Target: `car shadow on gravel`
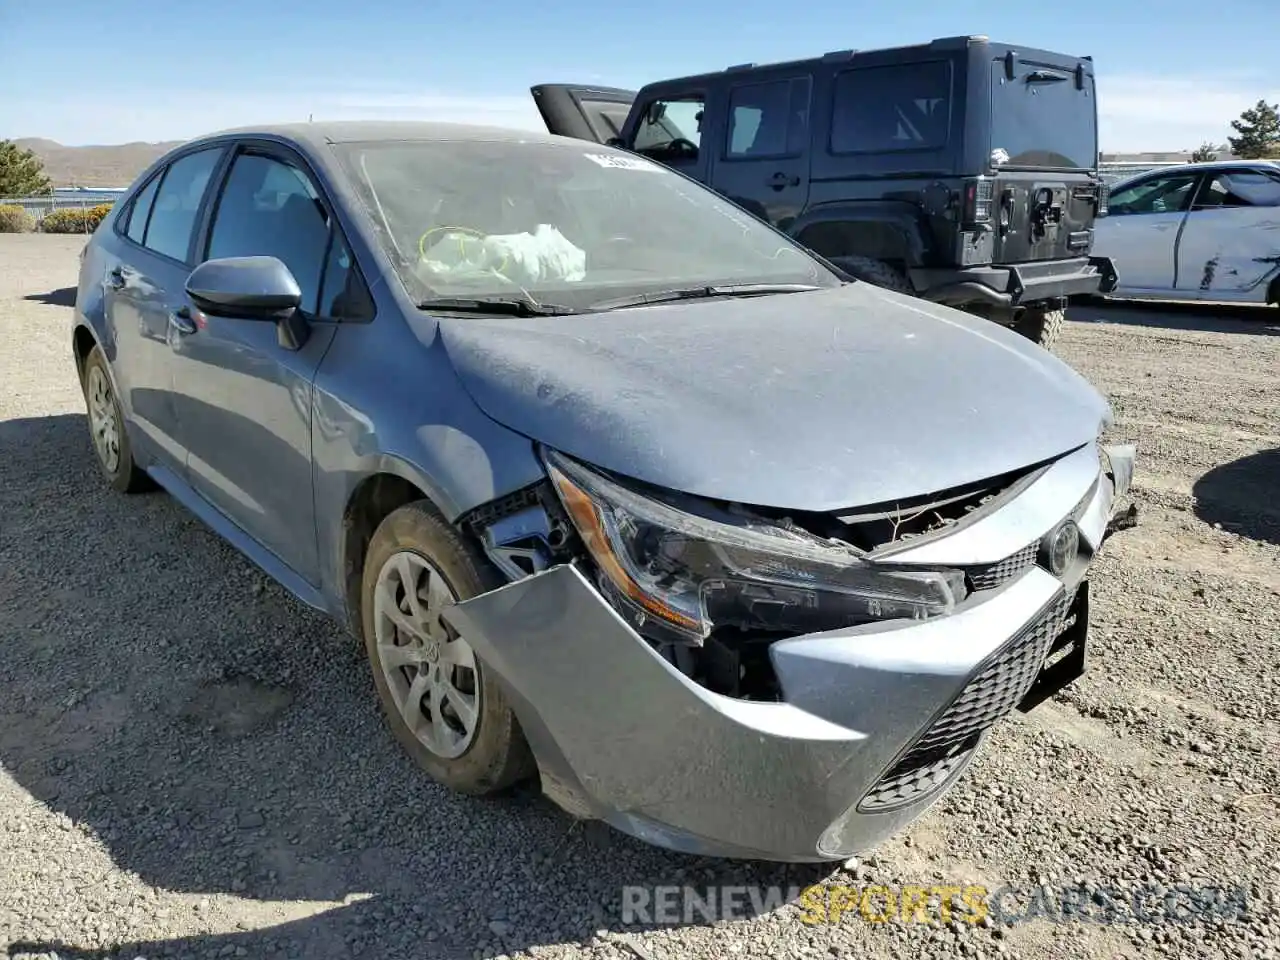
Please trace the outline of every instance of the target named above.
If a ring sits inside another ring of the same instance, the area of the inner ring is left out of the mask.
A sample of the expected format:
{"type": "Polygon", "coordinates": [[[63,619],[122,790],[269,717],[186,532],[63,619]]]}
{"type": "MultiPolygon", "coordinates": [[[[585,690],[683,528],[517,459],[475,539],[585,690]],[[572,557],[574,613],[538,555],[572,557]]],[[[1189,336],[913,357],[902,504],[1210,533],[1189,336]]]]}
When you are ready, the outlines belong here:
{"type": "Polygon", "coordinates": [[[1208,471],[1194,484],[1195,513],[1203,521],[1250,538],[1280,545],[1280,448],[1273,448],[1238,459],[1208,471]]]}
{"type": "MultiPolygon", "coordinates": [[[[120,956],[211,955],[326,957],[494,956],[537,945],[588,941],[599,931],[624,934],[623,887],[746,885],[795,889],[821,880],[831,869],[702,859],[659,851],[600,826],[574,822],[530,788],[490,801],[461,797],[436,785],[410,763],[382,724],[360,646],[339,624],[299,605],[164,493],[127,497],[110,492],[94,462],[83,414],[0,421],[0,730],[0,765],[42,805],[99,841],[115,865],[157,888],[170,913],[190,911],[179,925],[269,926],[232,933],[133,944],[120,956]]],[[[98,868],[85,865],[83,846],[62,847],[68,834],[50,825],[24,848],[39,864],[98,888],[98,868]]],[[[96,954],[87,919],[85,938],[68,944],[10,945],[8,953],[56,951],[62,958],[115,956],[121,946],[96,954]]],[[[157,902],[133,900],[123,889],[104,911],[145,925],[157,902]]],[[[17,915],[11,928],[18,939],[40,939],[37,918],[17,915]]],[[[40,808],[24,815],[48,823],[40,808]]]]}
{"type": "Polygon", "coordinates": [[[1098,301],[1072,304],[1067,313],[1069,321],[1084,323],[1102,323],[1192,331],[1273,336],[1280,335],[1280,310],[1273,306],[1143,301],[1098,301]]]}
{"type": "Polygon", "coordinates": [[[77,291],[76,287],[64,287],[44,293],[25,295],[22,299],[26,301],[39,303],[50,306],[67,307],[74,307],[77,291]]]}

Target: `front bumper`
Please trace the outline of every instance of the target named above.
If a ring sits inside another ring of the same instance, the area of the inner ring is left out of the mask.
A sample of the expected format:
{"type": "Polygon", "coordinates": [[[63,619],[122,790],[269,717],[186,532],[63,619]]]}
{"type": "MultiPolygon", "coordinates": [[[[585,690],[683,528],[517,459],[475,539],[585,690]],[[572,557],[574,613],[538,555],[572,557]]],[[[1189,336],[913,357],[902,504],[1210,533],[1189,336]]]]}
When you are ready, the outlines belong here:
{"type": "Polygon", "coordinates": [[[923,268],[911,271],[911,280],[919,295],[925,299],[953,306],[978,303],[998,308],[1014,308],[1035,302],[1109,293],[1115,289],[1118,282],[1118,274],[1112,259],[1096,256],[1005,265],[972,267],[953,270],[923,268]]]}
{"type": "Polygon", "coordinates": [[[789,861],[834,860],[873,847],[921,815],[967,767],[985,730],[1022,701],[1081,595],[1084,574],[1130,473],[1131,448],[1111,451],[1111,476],[1102,472],[1092,445],[1054,464],[1004,507],[951,536],[897,554],[898,562],[990,562],[1011,543],[1034,543],[1072,512],[1078,518],[1083,544],[1081,561],[1060,579],[1032,564],[1019,569],[997,588],[979,591],[949,617],[924,622],[874,624],[779,641],[770,650],[783,702],[751,702],[729,698],[704,689],[657,654],[613,609],[575,565],[557,566],[450,608],[444,616],[502,679],[540,767],[544,791],[572,814],[600,819],[647,842],[696,854],[789,861]]]}

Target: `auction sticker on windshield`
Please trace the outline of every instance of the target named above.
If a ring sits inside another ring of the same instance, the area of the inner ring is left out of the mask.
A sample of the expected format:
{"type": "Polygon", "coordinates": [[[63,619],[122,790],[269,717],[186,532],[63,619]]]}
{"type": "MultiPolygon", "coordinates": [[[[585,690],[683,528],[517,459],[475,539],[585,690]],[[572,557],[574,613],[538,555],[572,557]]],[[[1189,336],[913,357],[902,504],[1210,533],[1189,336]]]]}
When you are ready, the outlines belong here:
{"type": "Polygon", "coordinates": [[[586,158],[606,168],[648,171],[655,171],[659,169],[658,165],[643,159],[632,157],[587,153],[586,158]]]}

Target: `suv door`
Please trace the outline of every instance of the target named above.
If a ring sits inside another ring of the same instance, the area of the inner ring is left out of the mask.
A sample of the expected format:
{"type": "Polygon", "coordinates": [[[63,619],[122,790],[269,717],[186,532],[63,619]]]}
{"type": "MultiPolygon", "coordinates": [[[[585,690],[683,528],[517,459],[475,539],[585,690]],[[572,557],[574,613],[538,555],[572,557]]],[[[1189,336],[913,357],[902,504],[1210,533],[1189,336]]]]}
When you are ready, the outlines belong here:
{"type": "Polygon", "coordinates": [[[370,302],[344,238],[311,173],[297,156],[273,144],[241,144],[233,157],[213,204],[198,260],[269,254],[291,269],[303,294],[302,309],[310,334],[297,350],[281,344],[276,324],[200,314],[174,345],[177,408],[189,483],[202,498],[312,586],[319,580],[311,469],[312,384],[319,365],[334,336],[337,319],[368,319],[370,302]]]}
{"type": "Polygon", "coordinates": [[[549,131],[553,134],[602,143],[621,136],[636,95],[634,91],[608,87],[575,86],[563,84],[541,84],[531,87],[531,93],[549,131]]]}
{"type": "Polygon", "coordinates": [[[195,229],[209,183],[224,152],[222,147],[204,147],[177,157],[154,174],[134,196],[126,214],[116,219],[112,261],[104,280],[104,312],[118,345],[112,371],[144,450],[138,452],[178,477],[186,455],[179,436],[173,394],[173,368],[170,342],[175,326],[190,307],[185,292],[185,280],[190,271],[195,229]]]}
{"type": "Polygon", "coordinates": [[[707,141],[707,150],[715,153],[709,185],[748,211],[785,231],[806,206],[809,193],[811,75],[807,74],[753,75],[729,86],[726,117],[715,147],[707,141]]]}
{"type": "Polygon", "coordinates": [[[1280,249],[1274,235],[1280,219],[1280,170],[1237,168],[1206,173],[1194,198],[1178,243],[1177,289],[1197,292],[1201,295],[1266,302],[1268,281],[1280,271],[1280,249]]]}
{"type": "Polygon", "coordinates": [[[1013,263],[1082,257],[1090,254],[1100,186],[1097,176],[1096,88],[1092,66],[1085,61],[1049,55],[1034,58],[1000,57],[989,64],[990,158],[995,177],[991,198],[996,226],[993,255],[994,263],[1013,263]]]}
{"type": "Polygon", "coordinates": [[[1151,175],[1121,186],[1111,194],[1108,215],[1099,221],[1092,252],[1097,255],[1111,257],[1115,263],[1124,290],[1171,291],[1175,286],[1176,246],[1199,176],[1199,172],[1183,171],[1151,175]]]}

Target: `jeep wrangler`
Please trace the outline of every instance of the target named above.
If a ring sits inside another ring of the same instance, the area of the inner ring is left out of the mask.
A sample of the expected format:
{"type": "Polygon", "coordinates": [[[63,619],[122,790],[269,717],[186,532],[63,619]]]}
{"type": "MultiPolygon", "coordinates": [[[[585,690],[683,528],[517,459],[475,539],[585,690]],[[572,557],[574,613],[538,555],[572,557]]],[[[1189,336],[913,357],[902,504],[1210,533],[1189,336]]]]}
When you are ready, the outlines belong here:
{"type": "Polygon", "coordinates": [[[836,52],[801,61],[731,67],[723,71],[647,84],[639,90],[542,83],[531,91],[550,132],[618,146],[651,158],[702,182],[818,253],[852,277],[987,316],[1052,349],[1063,322],[1067,297],[1109,293],[1118,281],[1110,259],[1091,256],[1094,219],[1105,213],[1107,190],[1098,173],[1096,93],[1092,60],[991,42],[986,37],[959,37],[893,49],[836,52]]]}

